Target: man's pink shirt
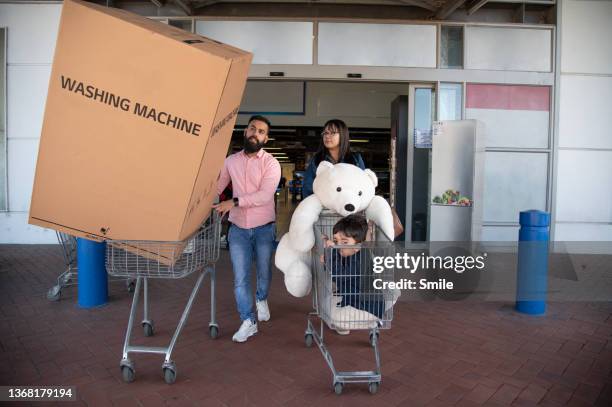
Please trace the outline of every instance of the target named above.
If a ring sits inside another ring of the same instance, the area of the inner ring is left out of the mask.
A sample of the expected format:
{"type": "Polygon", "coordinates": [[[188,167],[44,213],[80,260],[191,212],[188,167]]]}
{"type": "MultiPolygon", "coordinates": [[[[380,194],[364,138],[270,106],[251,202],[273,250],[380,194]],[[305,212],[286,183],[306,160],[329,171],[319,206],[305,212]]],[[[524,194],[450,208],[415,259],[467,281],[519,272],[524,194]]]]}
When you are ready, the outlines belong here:
{"type": "Polygon", "coordinates": [[[219,195],[232,180],[233,197],[239,198],[239,206],[230,209],[229,221],[241,228],[248,229],[264,225],[275,220],[275,211],[274,198],[281,176],[281,168],[279,162],[270,154],[261,149],[255,156],[249,157],[243,150],[226,158],[218,180],[217,191],[219,195]]]}

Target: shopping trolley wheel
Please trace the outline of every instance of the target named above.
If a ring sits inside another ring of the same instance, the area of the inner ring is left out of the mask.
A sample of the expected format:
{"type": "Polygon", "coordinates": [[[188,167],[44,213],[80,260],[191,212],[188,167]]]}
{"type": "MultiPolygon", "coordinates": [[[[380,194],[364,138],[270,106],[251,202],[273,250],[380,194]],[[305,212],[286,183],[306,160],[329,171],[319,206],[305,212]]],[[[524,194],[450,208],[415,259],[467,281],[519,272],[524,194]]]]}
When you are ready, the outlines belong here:
{"type": "Polygon", "coordinates": [[[163,368],[163,373],[165,382],[168,384],[173,384],[176,380],[176,369],[174,365],[170,366],[167,366],[163,368]]]}
{"type": "Polygon", "coordinates": [[[61,288],[58,284],[52,287],[52,288],[48,290],[47,295],[47,299],[50,301],[56,301],[60,300],[61,296],[61,288]]]}
{"type": "Polygon", "coordinates": [[[313,335],[309,333],[307,334],[305,334],[305,344],[308,348],[312,346],[313,342],[313,335]]]}
{"type": "Polygon", "coordinates": [[[143,322],[142,325],[143,326],[144,336],[148,337],[153,336],[154,332],[154,328],[152,322],[143,322]]]}
{"type": "Polygon", "coordinates": [[[370,382],[368,386],[369,393],[372,394],[376,394],[379,388],[379,382],[370,382]]]}
{"type": "Polygon", "coordinates": [[[217,338],[219,334],[219,330],[217,326],[213,325],[211,325],[210,327],[209,325],[209,330],[210,336],[212,339],[216,339],[217,338]]]}
{"type": "Polygon", "coordinates": [[[133,367],[125,365],[121,366],[122,377],[125,382],[129,383],[134,381],[135,377],[135,371],[133,367]]]}
{"type": "Polygon", "coordinates": [[[371,346],[374,346],[374,338],[376,338],[376,342],[380,341],[379,340],[379,334],[377,331],[375,334],[371,333],[369,335],[369,339],[371,346]]]}
{"type": "Polygon", "coordinates": [[[339,382],[335,382],[333,387],[334,389],[335,394],[339,395],[342,393],[343,389],[343,383],[339,382]]]}

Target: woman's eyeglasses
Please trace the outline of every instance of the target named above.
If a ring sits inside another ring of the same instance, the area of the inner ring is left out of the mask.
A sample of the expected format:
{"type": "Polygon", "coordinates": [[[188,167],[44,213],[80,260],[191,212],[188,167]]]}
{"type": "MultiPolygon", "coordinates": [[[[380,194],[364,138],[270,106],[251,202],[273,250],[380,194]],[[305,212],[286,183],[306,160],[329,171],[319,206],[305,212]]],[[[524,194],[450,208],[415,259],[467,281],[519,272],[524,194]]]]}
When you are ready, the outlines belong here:
{"type": "Polygon", "coordinates": [[[340,133],[336,132],[323,131],[320,135],[322,136],[320,137],[332,137],[340,133]]]}

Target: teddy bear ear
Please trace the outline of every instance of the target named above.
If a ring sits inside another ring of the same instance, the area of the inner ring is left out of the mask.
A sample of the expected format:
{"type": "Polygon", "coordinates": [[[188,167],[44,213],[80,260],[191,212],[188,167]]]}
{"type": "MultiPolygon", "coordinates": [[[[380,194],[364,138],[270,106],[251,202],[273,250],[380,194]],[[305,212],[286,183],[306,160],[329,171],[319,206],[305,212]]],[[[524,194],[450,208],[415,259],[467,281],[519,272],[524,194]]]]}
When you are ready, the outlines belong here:
{"type": "Polygon", "coordinates": [[[327,161],[323,160],[318,166],[317,168],[316,175],[318,176],[331,169],[333,169],[333,164],[327,161]]]}
{"type": "Polygon", "coordinates": [[[378,186],[378,181],[377,177],[375,173],[369,169],[365,169],[365,171],[366,175],[370,178],[375,188],[376,187],[378,186]]]}

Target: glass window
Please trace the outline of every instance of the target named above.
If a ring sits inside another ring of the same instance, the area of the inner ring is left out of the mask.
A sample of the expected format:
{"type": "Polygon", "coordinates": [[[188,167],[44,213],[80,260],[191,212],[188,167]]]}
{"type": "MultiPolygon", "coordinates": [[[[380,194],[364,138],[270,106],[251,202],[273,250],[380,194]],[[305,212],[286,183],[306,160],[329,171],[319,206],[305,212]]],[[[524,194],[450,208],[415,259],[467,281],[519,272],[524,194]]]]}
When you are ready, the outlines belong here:
{"type": "Polygon", "coordinates": [[[318,64],[324,65],[392,66],[403,67],[419,67],[436,68],[436,39],[437,27],[432,25],[350,23],[320,22],[318,27],[318,64]]]}
{"type": "Polygon", "coordinates": [[[431,130],[432,126],[432,121],[435,120],[435,112],[434,108],[435,94],[434,90],[430,88],[417,88],[415,91],[415,129],[431,130]]]}
{"type": "Polygon", "coordinates": [[[312,64],[313,56],[313,22],[291,21],[228,21],[196,20],[195,25],[195,30],[197,34],[237,47],[254,54],[252,64],[312,64]]]}
{"type": "Polygon", "coordinates": [[[435,119],[435,104],[436,96],[434,88],[416,88],[414,95],[414,137],[413,168],[412,200],[411,229],[412,233],[411,238],[414,241],[425,241],[427,234],[427,227],[429,215],[429,207],[428,203],[430,199],[429,195],[431,179],[431,157],[432,135],[432,124],[435,119]]]}
{"type": "Polygon", "coordinates": [[[441,26],[440,53],[440,68],[454,68],[459,69],[463,68],[463,26],[441,26]]]}
{"type": "Polygon", "coordinates": [[[439,89],[439,120],[462,120],[462,99],[463,95],[462,88],[462,84],[458,83],[441,83],[439,89]]]}
{"type": "Polygon", "coordinates": [[[172,26],[177,27],[186,31],[191,32],[192,32],[192,20],[183,20],[185,19],[179,20],[174,20],[170,19],[169,21],[168,19],[168,24],[172,26]]]}

